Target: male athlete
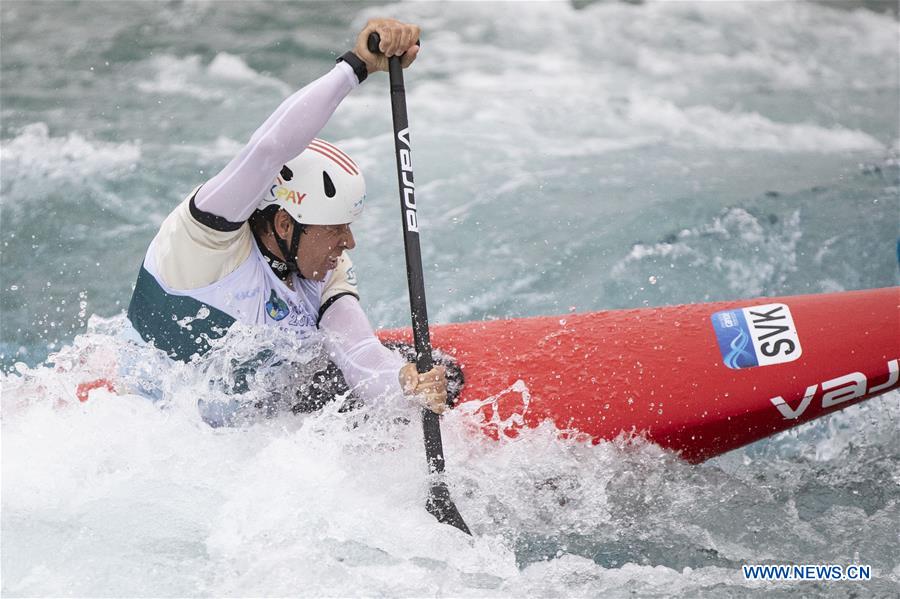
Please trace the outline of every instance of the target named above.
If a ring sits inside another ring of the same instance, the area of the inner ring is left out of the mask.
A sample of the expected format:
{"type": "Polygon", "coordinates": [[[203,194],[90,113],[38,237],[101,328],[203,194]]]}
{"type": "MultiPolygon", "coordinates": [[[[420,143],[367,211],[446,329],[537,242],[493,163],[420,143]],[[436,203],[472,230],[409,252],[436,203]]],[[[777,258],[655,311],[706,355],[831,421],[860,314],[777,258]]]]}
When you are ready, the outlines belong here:
{"type": "MultiPolygon", "coordinates": [[[[208,341],[221,336],[235,322],[283,327],[302,336],[319,327],[325,334],[325,346],[353,393],[365,402],[403,393],[416,396],[430,409],[440,414],[447,406],[446,373],[441,365],[420,376],[412,365],[381,345],[361,308],[353,268],[346,251],[356,247],[350,224],[362,214],[366,186],[358,165],[337,147],[316,137],[343,98],[373,72],[388,70],[388,57],[399,55],[405,69],[416,59],[420,28],[391,19],[370,20],[359,34],[354,49],[341,56],[332,70],[286,99],[255,132],[246,146],[216,175],[197,188],[166,218],[146,253],[127,315],[140,336],[176,359],[185,361],[210,349],[208,341]],[[379,33],[381,55],[370,54],[365,43],[370,33],[379,33]]],[[[219,415],[211,423],[229,423],[219,415]]]]}

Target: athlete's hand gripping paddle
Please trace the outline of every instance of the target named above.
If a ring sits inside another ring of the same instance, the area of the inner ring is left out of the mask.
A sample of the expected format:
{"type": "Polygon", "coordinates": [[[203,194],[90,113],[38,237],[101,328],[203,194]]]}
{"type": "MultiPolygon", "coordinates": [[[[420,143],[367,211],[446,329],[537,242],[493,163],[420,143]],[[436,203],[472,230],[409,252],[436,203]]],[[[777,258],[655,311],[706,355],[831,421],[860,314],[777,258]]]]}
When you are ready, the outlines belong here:
{"type": "MultiPolygon", "coordinates": [[[[389,74],[397,168],[402,215],[407,272],[413,332],[416,352],[416,368],[419,373],[425,373],[433,368],[432,352],[428,324],[418,229],[418,219],[415,201],[410,142],[403,75],[400,56],[389,57],[389,74]]],[[[439,416],[427,408],[422,410],[423,427],[426,455],[430,473],[435,477],[426,505],[427,510],[440,522],[451,525],[466,533],[471,534],[451,498],[446,484],[440,477],[444,470],[444,461],[439,416]]],[[[367,41],[368,50],[374,54],[379,54],[380,36],[376,33],[371,33],[367,41]]]]}

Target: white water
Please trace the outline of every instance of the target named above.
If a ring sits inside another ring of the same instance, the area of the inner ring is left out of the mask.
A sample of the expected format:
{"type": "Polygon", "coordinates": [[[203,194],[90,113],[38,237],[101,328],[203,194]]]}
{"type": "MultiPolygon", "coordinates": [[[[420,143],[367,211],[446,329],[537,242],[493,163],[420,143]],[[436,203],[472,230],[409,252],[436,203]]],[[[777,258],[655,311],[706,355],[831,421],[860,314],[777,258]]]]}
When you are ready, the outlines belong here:
{"type": "MultiPolygon", "coordinates": [[[[211,429],[200,421],[195,401],[222,397],[216,374],[231,357],[253,356],[266,332],[250,332],[196,369],[162,365],[151,352],[131,352],[130,361],[146,366],[133,385],[162,391],[162,402],[97,389],[83,405],[74,398],[78,382],[110,375],[111,357],[122,348],[113,336],[146,245],[169,210],[195,185],[226,162],[286,94],[327,69],[368,15],[392,14],[424,25],[422,56],[407,78],[430,313],[439,322],[868,288],[897,284],[897,215],[900,211],[898,27],[893,15],[800,2],[646,3],[401,3],[359,11],[358,5],[253,2],[105,3],[29,3],[2,2],[2,285],[2,593],[6,596],[602,596],[895,596],[900,582],[900,393],[892,393],[818,422],[694,467],[650,446],[584,445],[543,428],[499,444],[472,432],[471,414],[456,410],[442,420],[451,493],[476,537],[436,524],[423,507],[428,482],[415,410],[405,406],[352,414],[281,415],[236,429],[211,429]],[[758,562],[872,564],[873,582],[757,583],[742,580],[740,564],[758,562]]],[[[355,231],[364,306],[377,326],[407,324],[405,283],[397,230],[390,114],[384,77],[373,77],[343,104],[323,135],[341,144],[368,173],[370,203],[355,231]]],[[[255,390],[284,387],[284,370],[267,370],[255,390]]],[[[314,345],[288,348],[300,362],[317,359],[314,345]]]]}
{"type": "MultiPolygon", "coordinates": [[[[548,426],[499,443],[478,433],[472,411],[457,410],[442,418],[450,490],[475,537],[435,523],[423,506],[428,483],[416,410],[408,406],[341,414],[337,403],[314,415],[261,418],[243,428],[211,429],[198,417],[196,399],[218,397],[217,368],[151,367],[124,384],[157,383],[165,394],[155,405],[142,396],[95,390],[86,404],[75,399],[76,383],[109,374],[110,335],[121,322],[93,321],[92,331],[53,359],[56,367],[25,368],[3,379],[3,593],[12,596],[298,596],[463,596],[644,595],[742,593],[791,585],[743,581],[739,564],[768,560],[872,564],[877,580],[864,588],[886,591],[900,582],[895,553],[900,482],[897,392],[780,437],[693,467],[649,444],[606,443],[595,446],[561,438],[548,426]]],[[[227,361],[266,346],[246,337],[215,359],[227,361]]],[[[158,357],[142,349],[130,358],[152,366],[158,357]]],[[[283,367],[261,375],[278,377],[283,367]]]]}

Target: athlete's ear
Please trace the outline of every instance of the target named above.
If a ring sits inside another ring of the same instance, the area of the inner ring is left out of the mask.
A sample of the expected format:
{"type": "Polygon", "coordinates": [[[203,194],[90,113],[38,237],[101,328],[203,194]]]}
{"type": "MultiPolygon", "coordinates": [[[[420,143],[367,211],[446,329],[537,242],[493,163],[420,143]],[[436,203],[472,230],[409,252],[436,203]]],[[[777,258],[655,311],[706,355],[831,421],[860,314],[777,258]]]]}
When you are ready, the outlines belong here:
{"type": "Polygon", "coordinates": [[[276,233],[283,239],[285,239],[289,237],[292,231],[293,219],[284,209],[279,209],[275,216],[273,224],[276,233]]]}

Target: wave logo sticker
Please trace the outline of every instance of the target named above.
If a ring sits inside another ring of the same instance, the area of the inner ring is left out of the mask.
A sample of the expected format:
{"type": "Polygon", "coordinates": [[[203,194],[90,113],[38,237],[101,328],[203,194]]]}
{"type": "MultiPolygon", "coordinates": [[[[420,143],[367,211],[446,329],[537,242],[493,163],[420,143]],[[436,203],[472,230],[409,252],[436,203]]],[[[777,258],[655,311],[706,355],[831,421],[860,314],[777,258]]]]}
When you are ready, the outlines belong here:
{"type": "Polygon", "coordinates": [[[285,318],[290,313],[290,309],[285,301],[278,297],[274,290],[272,290],[269,298],[265,305],[268,316],[274,320],[279,321],[285,318]]]}
{"type": "Polygon", "coordinates": [[[772,365],[794,361],[801,356],[802,350],[796,328],[788,306],[784,304],[768,304],[758,306],[716,312],[711,317],[712,322],[724,363],[728,368],[737,369],[772,365]]]}

